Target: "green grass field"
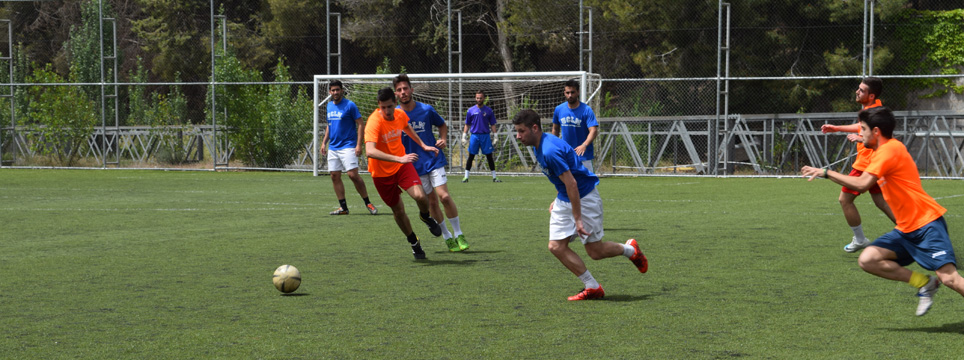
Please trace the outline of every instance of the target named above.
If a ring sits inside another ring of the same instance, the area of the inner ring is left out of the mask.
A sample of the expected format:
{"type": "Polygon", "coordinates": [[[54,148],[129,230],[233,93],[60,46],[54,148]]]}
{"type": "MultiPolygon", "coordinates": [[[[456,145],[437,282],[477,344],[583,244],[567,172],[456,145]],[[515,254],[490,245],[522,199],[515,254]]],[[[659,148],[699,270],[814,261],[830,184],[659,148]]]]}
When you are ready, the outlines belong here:
{"type": "MultiPolygon", "coordinates": [[[[555,191],[544,177],[507,177],[498,185],[481,176],[466,184],[450,183],[471,249],[465,253],[451,253],[416,220],[413,224],[428,254],[428,262],[417,262],[367,177],[369,192],[382,214],[369,216],[348,182],[350,216],[330,217],[326,213],[337,206],[329,179],[304,173],[45,170],[1,170],[0,175],[0,358],[137,358],[462,359],[661,358],[686,359],[743,358],[805,359],[955,358],[964,353],[964,299],[944,287],[936,296],[934,308],[925,317],[914,317],[917,300],[910,285],[877,278],[858,269],[855,255],[842,252],[851,235],[836,200],[840,188],[825,180],[676,178],[603,178],[599,188],[605,203],[605,239],[620,242],[636,237],[650,260],[650,272],[641,275],[624,257],[593,261],[577,248],[608,294],[603,301],[566,302],[583,285],[547,251],[548,210],[555,191]],[[281,264],[297,265],[305,280],[294,296],[282,296],[271,284],[272,271],[281,264]]],[[[925,189],[947,209],[951,237],[960,246],[964,229],[964,188],[961,181],[924,181],[925,189]]],[[[877,236],[893,227],[865,195],[857,200],[868,236],[877,236]]],[[[410,216],[415,216],[414,202],[406,200],[410,216]]]]}

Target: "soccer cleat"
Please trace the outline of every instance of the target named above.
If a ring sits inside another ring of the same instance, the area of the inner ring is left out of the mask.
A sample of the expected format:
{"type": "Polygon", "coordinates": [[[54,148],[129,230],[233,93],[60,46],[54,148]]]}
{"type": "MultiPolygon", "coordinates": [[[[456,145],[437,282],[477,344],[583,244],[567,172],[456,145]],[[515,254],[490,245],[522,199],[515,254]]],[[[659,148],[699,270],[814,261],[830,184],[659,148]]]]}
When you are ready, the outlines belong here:
{"type": "Polygon", "coordinates": [[[636,266],[641,273],[646,273],[648,270],[648,261],[647,259],[640,249],[636,240],[634,239],[629,239],[626,243],[634,248],[634,254],[630,258],[631,262],[636,266]]]}
{"type": "Polygon", "coordinates": [[[852,253],[860,250],[870,245],[870,241],[865,239],[862,243],[857,241],[856,237],[853,237],[852,242],[844,247],[844,252],[852,253]]]}
{"type": "Polygon", "coordinates": [[[459,251],[467,250],[469,247],[469,245],[466,240],[464,236],[464,235],[461,234],[457,236],[456,240],[459,247],[459,251]]]}
{"type": "Polygon", "coordinates": [[[467,183],[469,180],[468,176],[466,176],[462,178],[461,182],[463,183],[467,183]]]}
{"type": "Polygon", "coordinates": [[[433,218],[429,217],[424,219],[420,214],[420,220],[427,225],[430,231],[433,236],[438,237],[442,234],[441,228],[437,222],[433,218]]]}
{"type": "Polygon", "coordinates": [[[349,211],[340,207],[339,208],[329,213],[329,215],[348,215],[349,213],[349,211]]]}
{"type": "Polygon", "coordinates": [[[412,249],[414,258],[417,260],[421,260],[426,259],[426,255],[424,251],[421,247],[420,245],[420,241],[417,241],[415,244],[411,244],[412,249]]]}
{"type": "Polygon", "coordinates": [[[449,252],[456,252],[461,251],[461,250],[457,241],[455,238],[447,238],[446,240],[445,238],[445,243],[448,248],[449,252]]]}
{"type": "Polygon", "coordinates": [[[919,303],[916,312],[916,316],[923,316],[928,312],[933,302],[933,297],[936,293],[940,285],[937,278],[933,276],[928,276],[929,278],[927,284],[918,290],[919,303]]]}
{"type": "Polygon", "coordinates": [[[376,215],[378,211],[377,210],[374,206],[374,205],[370,203],[366,205],[366,206],[371,215],[376,215]]]}
{"type": "Polygon", "coordinates": [[[597,299],[602,299],[605,294],[603,289],[601,286],[593,289],[589,288],[583,289],[582,291],[573,296],[568,297],[568,301],[590,300],[597,299]]]}
{"type": "Polygon", "coordinates": [[[501,180],[497,178],[493,178],[493,182],[495,183],[499,183],[503,182],[501,180]]]}

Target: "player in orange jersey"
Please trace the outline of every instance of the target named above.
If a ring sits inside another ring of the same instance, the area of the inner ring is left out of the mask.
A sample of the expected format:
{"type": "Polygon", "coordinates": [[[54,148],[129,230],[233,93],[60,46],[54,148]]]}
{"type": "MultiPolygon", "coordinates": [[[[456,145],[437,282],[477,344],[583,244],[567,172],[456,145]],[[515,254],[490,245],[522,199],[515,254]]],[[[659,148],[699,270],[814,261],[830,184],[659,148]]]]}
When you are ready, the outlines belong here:
{"type": "Polygon", "coordinates": [[[800,172],[811,180],[820,175],[850,189],[865,191],[875,185],[879,186],[896,219],[896,226],[894,230],[879,237],[862,252],[858,260],[859,265],[864,271],[886,279],[907,282],[918,289],[919,303],[915,314],[919,316],[926,314],[932,305],[932,298],[942,283],[964,297],[964,279],[957,271],[955,254],[948,233],[944,215],[947,211],[923,190],[916,164],[904,145],[892,137],[896,122],[892,112],[883,106],[864,110],[858,114],[863,145],[872,150],[869,163],[862,174],[858,177],[850,176],[824,169],[804,166],[800,172]],[[903,267],[915,262],[925,269],[936,272],[937,278],[903,267]]]}
{"type": "MultiPolygon", "coordinates": [[[[844,247],[845,252],[855,252],[868,246],[870,242],[864,234],[860,215],[854,203],[856,197],[863,193],[845,186],[841,190],[838,199],[847,222],[854,234],[851,242],[844,247]]],[[[848,139],[852,142],[857,142],[857,156],[853,164],[849,176],[859,177],[870,161],[869,153],[873,152],[862,145],[859,134],[860,128],[859,123],[842,126],[826,124],[821,127],[823,133],[844,132],[849,132],[848,139]]],[[[881,106],[880,96],[882,85],[881,79],[874,77],[866,77],[862,81],[857,88],[855,101],[859,103],[866,109],[881,106]]],[[[896,221],[892,212],[883,197],[880,188],[875,185],[868,190],[876,206],[895,223],[896,221]]]]}
{"type": "Polygon", "coordinates": [[[418,259],[425,259],[425,254],[412,228],[399,195],[404,190],[415,200],[420,212],[420,218],[429,228],[431,233],[436,237],[441,235],[441,228],[430,215],[428,198],[422,188],[420,179],[412,163],[418,159],[418,154],[412,153],[406,154],[401,135],[406,132],[425,152],[434,156],[438,156],[438,149],[424,144],[410,126],[408,117],[403,110],[397,109],[394,91],[390,88],[379,89],[377,96],[378,108],[369,117],[365,130],[366,153],[369,159],[369,171],[372,175],[374,184],[380,196],[392,210],[395,221],[411,245],[414,257],[418,259]]]}

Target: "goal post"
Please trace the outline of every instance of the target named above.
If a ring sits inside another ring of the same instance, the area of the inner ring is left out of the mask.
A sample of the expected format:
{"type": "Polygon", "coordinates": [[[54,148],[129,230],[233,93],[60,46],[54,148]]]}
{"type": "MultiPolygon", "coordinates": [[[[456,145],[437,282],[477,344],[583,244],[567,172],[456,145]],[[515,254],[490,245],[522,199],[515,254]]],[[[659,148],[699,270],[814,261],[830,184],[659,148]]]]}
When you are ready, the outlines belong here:
{"type": "MultiPolygon", "coordinates": [[[[455,140],[462,132],[466,111],[475,104],[475,93],[482,90],[487,96],[486,105],[492,108],[502,129],[512,129],[505,126],[517,112],[523,109],[532,109],[539,113],[545,123],[551,121],[554,107],[564,102],[563,85],[567,80],[577,80],[580,84],[580,101],[592,104],[601,87],[601,76],[583,71],[567,72],[515,72],[493,73],[427,74],[407,74],[412,83],[413,99],[433,106],[446,122],[449,130],[447,154],[449,158],[449,166],[458,166],[466,152],[465,148],[455,140]]],[[[391,87],[392,79],[399,74],[366,74],[362,75],[314,75],[313,80],[314,104],[312,153],[313,175],[317,177],[326,160],[319,159],[321,135],[327,125],[326,103],[330,100],[328,84],[335,79],[341,81],[345,90],[344,97],[355,102],[364,121],[377,107],[376,94],[379,88],[391,87]]],[[[499,130],[502,135],[497,148],[511,149],[518,156],[522,155],[518,146],[502,140],[509,137],[499,130]]],[[[365,159],[359,159],[360,167],[365,159]]]]}

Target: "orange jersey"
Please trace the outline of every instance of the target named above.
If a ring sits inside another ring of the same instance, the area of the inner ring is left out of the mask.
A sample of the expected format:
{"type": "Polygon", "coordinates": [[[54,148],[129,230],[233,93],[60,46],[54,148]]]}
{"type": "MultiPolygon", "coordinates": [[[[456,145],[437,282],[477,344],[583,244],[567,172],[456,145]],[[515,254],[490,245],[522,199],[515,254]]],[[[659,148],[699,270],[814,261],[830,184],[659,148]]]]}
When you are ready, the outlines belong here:
{"type": "MultiPolygon", "coordinates": [[[[369,116],[365,130],[365,143],[374,142],[377,149],[387,154],[398,156],[405,156],[405,149],[400,137],[408,126],[409,118],[403,110],[396,108],[394,111],[394,119],[390,121],[384,118],[380,109],[377,109],[369,116]]],[[[401,167],[401,163],[392,162],[369,158],[368,163],[368,169],[373,177],[385,177],[394,175],[401,167]]]]}
{"type": "Polygon", "coordinates": [[[890,139],[880,144],[872,154],[870,163],[864,171],[876,176],[884,197],[891,209],[897,221],[896,229],[905,233],[912,232],[937,219],[945,213],[946,209],[941,206],[923,190],[916,164],[904,145],[899,140],[890,139]]]}
{"type": "MultiPolygon", "coordinates": [[[[853,169],[864,171],[869,164],[870,160],[871,154],[873,150],[865,147],[862,142],[857,141],[857,156],[852,166],[853,169]]],[[[883,106],[879,99],[875,99],[875,103],[864,107],[863,109],[866,109],[883,106]]]]}

